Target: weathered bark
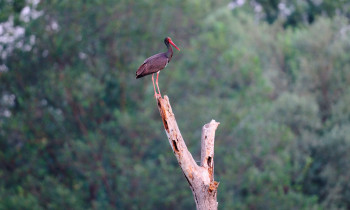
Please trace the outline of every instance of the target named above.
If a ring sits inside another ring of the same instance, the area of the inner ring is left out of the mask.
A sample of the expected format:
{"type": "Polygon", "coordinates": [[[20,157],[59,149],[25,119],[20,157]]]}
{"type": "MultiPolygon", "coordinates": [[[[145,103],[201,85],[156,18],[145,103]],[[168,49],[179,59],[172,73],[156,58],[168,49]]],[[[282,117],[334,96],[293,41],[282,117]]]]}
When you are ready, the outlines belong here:
{"type": "Polygon", "coordinates": [[[193,193],[197,209],[198,210],[216,210],[218,206],[217,199],[217,188],[219,183],[214,180],[214,148],[215,132],[219,124],[219,123],[214,120],[203,126],[202,130],[201,145],[201,166],[197,165],[190,152],[189,152],[178,127],[174,114],[170,105],[169,99],[166,95],[164,98],[159,97],[157,98],[159,111],[163,121],[164,126],[170,145],[187,180],[193,193]]]}

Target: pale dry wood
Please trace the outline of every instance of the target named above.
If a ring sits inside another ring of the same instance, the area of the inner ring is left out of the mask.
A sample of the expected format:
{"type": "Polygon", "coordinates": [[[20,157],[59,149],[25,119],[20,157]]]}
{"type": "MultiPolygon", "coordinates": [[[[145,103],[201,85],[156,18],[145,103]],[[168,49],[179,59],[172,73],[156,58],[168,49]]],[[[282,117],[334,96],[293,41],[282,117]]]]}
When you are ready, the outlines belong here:
{"type": "Polygon", "coordinates": [[[166,95],[164,98],[158,97],[157,99],[159,111],[162,118],[165,131],[172,149],[185,176],[193,193],[196,204],[197,210],[216,210],[218,206],[217,199],[217,188],[219,183],[214,180],[214,148],[215,132],[219,124],[219,123],[214,120],[203,126],[202,130],[201,145],[201,166],[197,165],[190,152],[189,152],[180,132],[168,98],[166,95]]]}

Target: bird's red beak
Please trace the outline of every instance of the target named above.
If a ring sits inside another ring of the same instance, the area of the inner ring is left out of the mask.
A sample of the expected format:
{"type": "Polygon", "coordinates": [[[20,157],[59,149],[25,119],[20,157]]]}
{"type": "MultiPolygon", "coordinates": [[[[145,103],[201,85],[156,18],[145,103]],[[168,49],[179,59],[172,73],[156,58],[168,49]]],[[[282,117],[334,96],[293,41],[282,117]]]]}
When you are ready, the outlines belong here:
{"type": "Polygon", "coordinates": [[[175,47],[176,49],[180,51],[180,49],[174,44],[170,38],[169,39],[169,43],[175,47]]]}

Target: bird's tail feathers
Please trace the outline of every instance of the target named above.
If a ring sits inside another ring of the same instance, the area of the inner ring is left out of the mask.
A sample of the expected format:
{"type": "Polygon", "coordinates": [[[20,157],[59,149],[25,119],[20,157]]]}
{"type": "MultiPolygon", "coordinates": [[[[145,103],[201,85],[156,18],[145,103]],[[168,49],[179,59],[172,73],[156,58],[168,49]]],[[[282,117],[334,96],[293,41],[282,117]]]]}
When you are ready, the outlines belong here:
{"type": "Polygon", "coordinates": [[[138,69],[136,72],[136,79],[146,76],[146,75],[141,74],[144,72],[145,68],[144,64],[142,64],[138,69]]]}

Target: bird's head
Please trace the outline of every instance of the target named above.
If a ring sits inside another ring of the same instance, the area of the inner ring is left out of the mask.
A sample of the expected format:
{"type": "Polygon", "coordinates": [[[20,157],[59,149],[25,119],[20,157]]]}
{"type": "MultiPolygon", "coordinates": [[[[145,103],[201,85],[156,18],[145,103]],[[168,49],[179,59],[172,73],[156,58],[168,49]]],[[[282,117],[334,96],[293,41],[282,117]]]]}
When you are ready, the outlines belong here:
{"type": "Polygon", "coordinates": [[[180,50],[173,42],[170,37],[166,37],[164,40],[164,42],[168,47],[169,43],[175,47],[176,49],[180,51],[180,50]]]}

